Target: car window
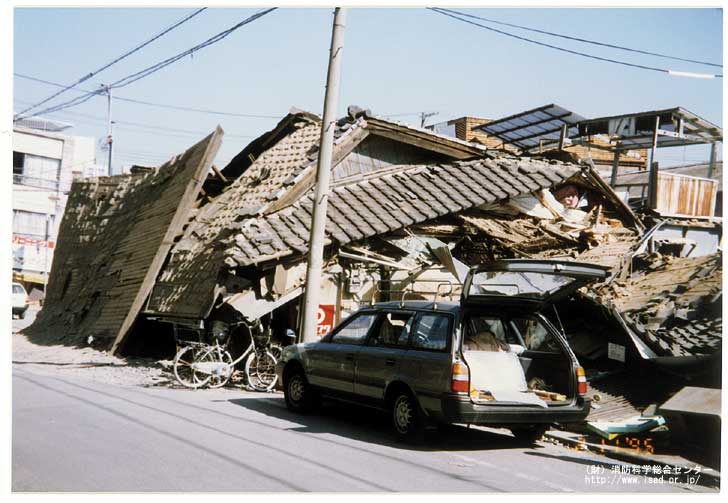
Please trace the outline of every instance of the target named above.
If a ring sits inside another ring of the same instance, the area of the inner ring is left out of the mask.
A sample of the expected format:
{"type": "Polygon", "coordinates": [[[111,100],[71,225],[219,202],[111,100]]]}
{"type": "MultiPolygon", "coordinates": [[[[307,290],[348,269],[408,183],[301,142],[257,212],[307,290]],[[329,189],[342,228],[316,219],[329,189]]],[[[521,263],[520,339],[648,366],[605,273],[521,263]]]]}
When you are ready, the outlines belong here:
{"type": "Polygon", "coordinates": [[[438,350],[443,351],[447,349],[447,342],[450,336],[451,317],[443,314],[423,314],[417,323],[415,332],[413,335],[411,344],[412,348],[419,349],[438,350]]]}
{"type": "Polygon", "coordinates": [[[540,320],[533,318],[513,318],[512,322],[524,341],[527,350],[549,352],[560,352],[560,347],[558,343],[540,320]]]}
{"type": "Polygon", "coordinates": [[[24,292],[22,286],[18,285],[12,285],[12,293],[15,294],[23,294],[24,292]]]}
{"type": "Polygon", "coordinates": [[[363,344],[372,325],[377,316],[377,313],[362,313],[349,320],[334,333],[330,342],[344,344],[363,344]]]}
{"type": "Polygon", "coordinates": [[[414,313],[405,313],[387,312],[380,315],[379,321],[367,344],[371,346],[387,346],[406,347],[409,335],[414,318],[414,313]]]}
{"type": "Polygon", "coordinates": [[[509,351],[510,344],[520,344],[519,340],[507,330],[506,326],[500,317],[476,315],[471,315],[466,320],[464,324],[464,331],[463,350],[468,351],[509,351]]]}

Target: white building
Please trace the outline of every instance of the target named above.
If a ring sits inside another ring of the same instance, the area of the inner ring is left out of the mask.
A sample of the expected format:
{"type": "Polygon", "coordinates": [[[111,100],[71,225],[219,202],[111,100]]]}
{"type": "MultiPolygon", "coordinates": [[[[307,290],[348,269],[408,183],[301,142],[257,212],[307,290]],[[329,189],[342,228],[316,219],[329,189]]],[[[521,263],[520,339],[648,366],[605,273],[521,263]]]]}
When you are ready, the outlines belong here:
{"type": "Polygon", "coordinates": [[[45,283],[45,277],[51,266],[58,228],[64,211],[71,184],[75,178],[107,175],[96,162],[96,143],[94,138],[61,134],[71,125],[37,119],[21,120],[13,127],[13,190],[12,197],[13,219],[13,279],[25,283],[27,290],[42,289],[45,283]]]}

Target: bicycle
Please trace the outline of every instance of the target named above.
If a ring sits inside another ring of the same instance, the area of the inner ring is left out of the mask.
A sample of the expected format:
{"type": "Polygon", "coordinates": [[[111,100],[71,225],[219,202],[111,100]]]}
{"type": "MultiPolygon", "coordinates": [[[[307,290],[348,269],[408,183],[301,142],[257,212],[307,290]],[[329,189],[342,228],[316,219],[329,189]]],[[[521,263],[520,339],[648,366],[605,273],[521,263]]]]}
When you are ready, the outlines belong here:
{"type": "Polygon", "coordinates": [[[270,391],[277,382],[275,367],[277,360],[270,352],[270,331],[264,331],[260,321],[256,320],[256,336],[246,321],[240,321],[229,326],[222,324],[213,327],[213,344],[190,342],[180,349],[175,357],[173,367],[174,374],[178,382],[187,388],[200,388],[204,386],[211,388],[218,388],[227,384],[235,370],[235,366],[246,358],[245,365],[245,374],[249,386],[258,391],[270,391]],[[234,361],[227,349],[232,333],[231,329],[243,325],[248,330],[250,337],[250,346],[234,361]]]}

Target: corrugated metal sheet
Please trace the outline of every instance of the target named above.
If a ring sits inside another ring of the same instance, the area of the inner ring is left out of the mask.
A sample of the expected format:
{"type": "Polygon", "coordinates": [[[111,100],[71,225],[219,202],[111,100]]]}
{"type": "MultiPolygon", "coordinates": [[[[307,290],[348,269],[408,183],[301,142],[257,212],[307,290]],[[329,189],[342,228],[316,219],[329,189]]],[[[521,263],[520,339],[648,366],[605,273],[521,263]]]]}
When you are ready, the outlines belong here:
{"type": "Polygon", "coordinates": [[[656,210],[662,214],[669,215],[694,216],[701,216],[705,217],[714,216],[715,200],[719,186],[716,180],[695,177],[673,173],[659,172],[658,177],[658,188],[656,210]]]}

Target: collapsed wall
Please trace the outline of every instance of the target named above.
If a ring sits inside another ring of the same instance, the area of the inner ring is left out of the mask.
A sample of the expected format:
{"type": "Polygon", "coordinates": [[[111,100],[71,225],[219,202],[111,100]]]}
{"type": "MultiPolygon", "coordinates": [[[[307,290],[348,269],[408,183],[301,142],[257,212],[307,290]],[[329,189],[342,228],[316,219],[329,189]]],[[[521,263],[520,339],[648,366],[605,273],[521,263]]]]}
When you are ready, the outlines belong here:
{"type": "Polygon", "coordinates": [[[132,326],[155,281],[174,239],[181,231],[221,142],[222,131],[219,127],[215,132],[182,154],[175,157],[153,171],[145,173],[98,178],[74,183],[60,228],[44,305],[34,323],[24,331],[33,342],[41,344],[90,345],[99,349],[117,349],[132,326]]]}

